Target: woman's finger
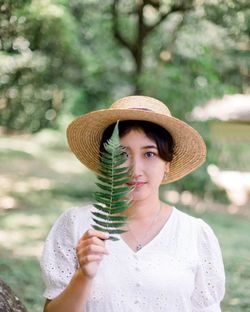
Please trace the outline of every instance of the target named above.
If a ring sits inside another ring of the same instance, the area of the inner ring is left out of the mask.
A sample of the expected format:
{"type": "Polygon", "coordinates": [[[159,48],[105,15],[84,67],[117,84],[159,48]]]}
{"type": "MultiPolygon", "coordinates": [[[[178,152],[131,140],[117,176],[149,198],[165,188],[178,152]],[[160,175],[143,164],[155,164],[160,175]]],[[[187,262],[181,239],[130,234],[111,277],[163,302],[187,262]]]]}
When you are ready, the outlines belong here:
{"type": "Polygon", "coordinates": [[[77,249],[77,251],[79,255],[84,254],[98,254],[107,255],[109,254],[105,247],[103,246],[96,245],[92,244],[86,244],[88,245],[81,244],[77,249]]]}
{"type": "Polygon", "coordinates": [[[96,237],[100,239],[105,240],[109,238],[109,233],[105,232],[97,231],[93,229],[90,229],[84,233],[83,238],[85,238],[96,237]]]}
{"type": "Polygon", "coordinates": [[[105,241],[99,238],[95,237],[88,237],[90,238],[81,239],[78,244],[79,247],[84,247],[92,245],[100,246],[105,247],[105,241]]]}
{"type": "Polygon", "coordinates": [[[79,262],[81,266],[84,265],[86,265],[93,262],[98,262],[102,260],[103,259],[103,255],[97,254],[91,254],[89,255],[85,255],[81,257],[80,256],[79,262]]]}

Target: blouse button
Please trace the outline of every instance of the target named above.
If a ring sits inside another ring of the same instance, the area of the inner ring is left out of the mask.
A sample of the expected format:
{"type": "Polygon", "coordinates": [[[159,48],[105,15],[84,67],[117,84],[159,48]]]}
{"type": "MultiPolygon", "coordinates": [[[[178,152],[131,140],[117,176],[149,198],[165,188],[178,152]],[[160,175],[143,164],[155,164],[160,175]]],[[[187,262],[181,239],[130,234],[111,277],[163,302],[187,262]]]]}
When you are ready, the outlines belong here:
{"type": "Polygon", "coordinates": [[[134,303],[135,304],[139,304],[139,300],[135,300],[134,303]]]}
{"type": "Polygon", "coordinates": [[[136,285],[137,287],[141,287],[142,286],[140,282],[137,282],[136,285]]]}
{"type": "Polygon", "coordinates": [[[139,267],[135,267],[135,269],[138,273],[140,271],[139,267]]]}

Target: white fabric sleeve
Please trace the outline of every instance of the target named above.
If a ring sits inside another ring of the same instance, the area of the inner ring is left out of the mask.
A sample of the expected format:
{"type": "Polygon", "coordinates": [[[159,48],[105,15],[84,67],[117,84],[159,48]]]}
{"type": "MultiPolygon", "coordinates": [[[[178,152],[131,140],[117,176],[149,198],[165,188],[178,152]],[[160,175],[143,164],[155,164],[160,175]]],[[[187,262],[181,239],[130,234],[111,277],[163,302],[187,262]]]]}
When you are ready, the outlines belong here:
{"type": "Polygon", "coordinates": [[[75,207],[64,212],[55,223],[50,231],[45,243],[40,263],[43,277],[46,287],[44,294],[44,298],[53,299],[59,295],[66,287],[69,283],[78,267],[78,263],[75,249],[78,242],[77,231],[75,224],[76,218],[75,207]]]}
{"type": "Polygon", "coordinates": [[[198,232],[198,253],[199,261],[195,279],[195,288],[191,298],[192,304],[192,312],[221,312],[220,303],[224,297],[225,289],[225,278],[224,267],[220,247],[217,239],[212,229],[203,221],[199,219],[200,226],[198,232]]]}

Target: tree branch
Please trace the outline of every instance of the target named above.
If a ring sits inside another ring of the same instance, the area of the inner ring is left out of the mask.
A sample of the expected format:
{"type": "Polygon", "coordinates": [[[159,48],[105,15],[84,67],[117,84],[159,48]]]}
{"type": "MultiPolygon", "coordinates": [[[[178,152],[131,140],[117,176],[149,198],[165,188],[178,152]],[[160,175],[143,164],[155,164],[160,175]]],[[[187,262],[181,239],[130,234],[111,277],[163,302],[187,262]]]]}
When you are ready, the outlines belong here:
{"type": "Polygon", "coordinates": [[[158,21],[154,24],[150,26],[146,26],[146,30],[147,34],[154,30],[157,26],[161,24],[167,17],[173,13],[177,12],[181,12],[184,13],[188,11],[193,9],[193,6],[178,5],[180,6],[173,5],[170,9],[169,11],[164,14],[161,15],[158,21]]]}
{"type": "MultiPolygon", "coordinates": [[[[183,12],[180,20],[176,26],[175,27],[171,35],[171,38],[169,42],[168,41],[168,46],[171,48],[168,48],[168,51],[172,52],[174,44],[175,44],[177,37],[177,35],[185,23],[185,16],[183,12]]],[[[164,51],[164,46],[162,48],[164,51]]]]}
{"type": "Polygon", "coordinates": [[[184,11],[181,16],[181,19],[180,20],[175,27],[172,33],[172,37],[170,42],[169,45],[170,46],[171,46],[176,42],[177,36],[181,28],[184,26],[185,22],[185,16],[184,11]]]}
{"type": "Polygon", "coordinates": [[[119,0],[114,0],[112,6],[112,11],[111,9],[112,14],[113,26],[113,32],[114,36],[120,43],[120,44],[124,46],[133,54],[134,48],[132,44],[127,40],[123,37],[120,31],[118,23],[118,11],[117,7],[119,2],[119,0]]]}

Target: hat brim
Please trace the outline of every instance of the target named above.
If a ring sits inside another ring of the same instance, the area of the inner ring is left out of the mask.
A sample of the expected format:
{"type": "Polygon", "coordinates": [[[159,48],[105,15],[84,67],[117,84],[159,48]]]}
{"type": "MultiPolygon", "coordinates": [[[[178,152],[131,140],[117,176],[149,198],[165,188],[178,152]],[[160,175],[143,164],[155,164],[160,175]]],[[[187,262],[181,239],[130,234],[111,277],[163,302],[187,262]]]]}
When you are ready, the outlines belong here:
{"type": "Polygon", "coordinates": [[[138,110],[134,109],[104,109],[97,111],[91,112],[81,116],[74,120],[69,126],[67,130],[67,137],[70,148],[75,155],[79,160],[82,163],[90,169],[98,173],[99,167],[99,151],[101,139],[104,131],[108,126],[114,123],[118,120],[142,120],[151,122],[159,125],[167,130],[172,135],[174,142],[174,157],[170,164],[170,170],[168,174],[167,179],[162,181],[162,184],[173,182],[185,176],[193,171],[201,165],[205,161],[206,153],[206,147],[204,141],[196,130],[184,122],[174,117],[149,111],[138,110]]]}

